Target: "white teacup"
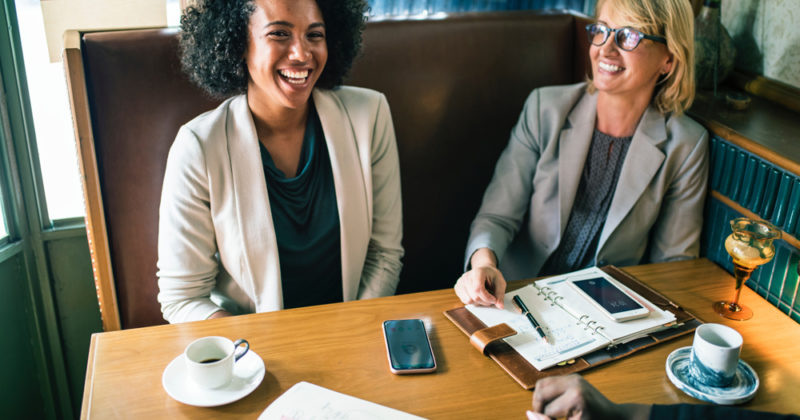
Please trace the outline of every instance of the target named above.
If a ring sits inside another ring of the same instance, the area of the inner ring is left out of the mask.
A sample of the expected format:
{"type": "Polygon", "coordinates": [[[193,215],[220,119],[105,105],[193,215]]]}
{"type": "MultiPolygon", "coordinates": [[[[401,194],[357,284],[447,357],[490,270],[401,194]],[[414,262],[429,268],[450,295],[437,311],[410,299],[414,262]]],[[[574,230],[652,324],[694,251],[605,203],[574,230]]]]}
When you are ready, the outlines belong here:
{"type": "Polygon", "coordinates": [[[692,347],[690,372],[693,378],[704,385],[715,387],[725,387],[731,384],[737,369],[740,351],[743,343],[742,336],[735,330],[722,324],[709,323],[702,325],[696,329],[692,347]]]}
{"type": "Polygon", "coordinates": [[[183,353],[189,378],[202,388],[211,389],[223,387],[231,382],[233,376],[234,364],[249,351],[249,343],[243,339],[239,339],[234,342],[225,337],[213,336],[198,338],[188,345],[183,353]],[[244,343],[242,350],[236,351],[244,343]]]}

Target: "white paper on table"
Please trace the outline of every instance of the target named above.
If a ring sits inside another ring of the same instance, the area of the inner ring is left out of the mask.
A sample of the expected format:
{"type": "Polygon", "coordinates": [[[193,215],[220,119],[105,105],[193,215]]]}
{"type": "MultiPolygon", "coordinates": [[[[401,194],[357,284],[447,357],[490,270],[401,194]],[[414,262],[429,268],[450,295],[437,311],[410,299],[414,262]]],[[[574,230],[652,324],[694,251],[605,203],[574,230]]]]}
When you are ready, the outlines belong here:
{"type": "Polygon", "coordinates": [[[263,420],[321,420],[325,419],[346,420],[362,420],[375,419],[398,420],[414,420],[425,419],[401,411],[337,392],[326,388],[303,381],[296,384],[286,391],[264,410],[258,419],[263,420]]]}

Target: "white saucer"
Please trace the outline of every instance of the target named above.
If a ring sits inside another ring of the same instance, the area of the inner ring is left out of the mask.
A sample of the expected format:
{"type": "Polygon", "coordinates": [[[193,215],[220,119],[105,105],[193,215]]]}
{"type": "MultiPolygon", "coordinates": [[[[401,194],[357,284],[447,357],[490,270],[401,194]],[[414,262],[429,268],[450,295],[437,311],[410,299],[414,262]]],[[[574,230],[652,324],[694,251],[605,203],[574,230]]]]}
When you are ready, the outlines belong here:
{"type": "Polygon", "coordinates": [[[666,371],[671,382],[682,391],[693,398],[721,405],[741,404],[753,398],[759,386],[759,380],[757,374],[747,363],[740,359],[732,383],[726,387],[716,387],[708,386],[698,382],[690,373],[691,363],[691,345],[674,350],[668,357],[666,363],[666,371]]]}
{"type": "Polygon", "coordinates": [[[263,379],[265,372],[265,366],[263,361],[252,349],[234,364],[234,377],[227,386],[215,389],[202,389],[188,378],[183,353],[175,358],[165,369],[162,378],[162,384],[167,393],[176,400],[184,404],[202,407],[212,407],[227,404],[238,400],[246,396],[256,389],[263,379]]]}

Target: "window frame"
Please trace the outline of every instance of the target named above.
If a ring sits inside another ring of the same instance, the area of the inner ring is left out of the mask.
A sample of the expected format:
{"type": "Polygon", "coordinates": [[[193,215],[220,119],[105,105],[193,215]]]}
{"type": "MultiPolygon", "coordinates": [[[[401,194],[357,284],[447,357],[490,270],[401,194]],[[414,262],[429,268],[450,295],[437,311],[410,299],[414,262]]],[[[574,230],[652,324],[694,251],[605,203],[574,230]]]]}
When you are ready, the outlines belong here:
{"type": "MultiPolygon", "coordinates": [[[[0,92],[0,114],[2,114],[2,125],[0,131],[0,163],[0,214],[4,228],[6,233],[0,237],[0,251],[2,251],[17,236],[15,227],[14,218],[15,211],[12,205],[13,201],[10,196],[11,192],[17,190],[13,185],[11,174],[9,155],[11,143],[7,139],[8,136],[6,130],[8,126],[5,116],[6,115],[5,96],[4,92],[0,92]]],[[[0,262],[4,260],[0,252],[0,262]]],[[[0,69],[0,79],[2,72],[0,69]]]]}
{"type": "Polygon", "coordinates": [[[56,233],[59,224],[49,220],[41,174],[18,24],[15,1],[7,1],[0,8],[0,117],[0,165],[1,203],[8,235],[0,239],[0,263],[21,256],[25,278],[0,279],[7,281],[22,281],[30,309],[29,326],[36,364],[33,377],[38,378],[48,417],[73,418],[73,413],[58,319],[47,258],[46,241],[51,238],[85,234],[85,227],[73,225],[56,233]]]}

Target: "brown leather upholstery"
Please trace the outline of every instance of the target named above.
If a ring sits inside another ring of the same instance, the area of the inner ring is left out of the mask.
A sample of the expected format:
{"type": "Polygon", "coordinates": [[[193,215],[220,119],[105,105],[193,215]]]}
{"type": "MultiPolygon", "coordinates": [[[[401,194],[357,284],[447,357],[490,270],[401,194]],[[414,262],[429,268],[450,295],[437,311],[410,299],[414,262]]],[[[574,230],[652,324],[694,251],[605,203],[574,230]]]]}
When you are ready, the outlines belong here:
{"type": "Polygon", "coordinates": [[[470,224],[478,209],[485,188],[490,180],[496,160],[508,141],[511,129],[520,115],[524,101],[533,88],[542,86],[571,83],[585,79],[588,43],[582,21],[571,15],[538,14],[532,11],[494,14],[474,14],[444,21],[387,21],[371,24],[364,37],[364,52],[355,65],[347,84],[372,88],[385,93],[390,106],[397,135],[402,177],[405,260],[398,293],[451,287],[463,271],[464,252],[470,224]]]}
{"type": "Polygon", "coordinates": [[[199,114],[214,107],[218,102],[210,100],[182,74],[177,57],[177,31],[173,29],[93,33],[84,35],[82,48],[100,183],[102,193],[114,279],[122,328],[145,326],[165,323],[156,298],[158,290],[156,274],[158,217],[158,207],[168,151],[180,126],[199,114]]]}
{"type": "MultiPolygon", "coordinates": [[[[466,238],[494,165],[528,93],[537,86],[575,82],[584,79],[587,45],[583,31],[584,19],[570,15],[516,12],[454,16],[443,20],[378,22],[369,24],[364,36],[364,51],[346,83],[375,89],[386,93],[393,115],[400,154],[404,207],[404,244],[406,251],[399,292],[405,292],[450,287],[460,275],[466,238]]],[[[176,51],[176,30],[143,30],[84,34],[81,44],[96,157],[122,329],[163,323],[157,299],[156,275],[158,206],[168,150],[180,125],[218,104],[189,83],[180,71],[176,51]]]]}

